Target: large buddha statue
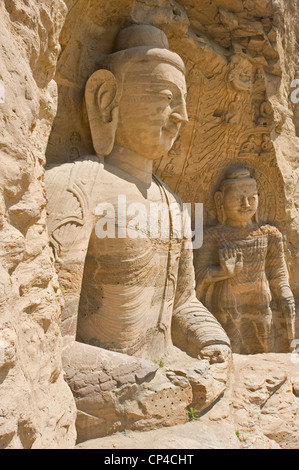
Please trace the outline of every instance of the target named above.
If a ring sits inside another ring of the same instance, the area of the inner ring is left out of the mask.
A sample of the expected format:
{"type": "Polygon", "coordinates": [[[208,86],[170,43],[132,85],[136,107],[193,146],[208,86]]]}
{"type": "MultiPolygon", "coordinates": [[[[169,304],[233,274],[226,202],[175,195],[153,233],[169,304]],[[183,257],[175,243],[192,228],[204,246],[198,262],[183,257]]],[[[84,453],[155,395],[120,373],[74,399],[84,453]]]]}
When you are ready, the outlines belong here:
{"type": "Polygon", "coordinates": [[[276,307],[284,313],[288,344],[291,350],[295,334],[295,306],[294,299],[289,283],[288,269],[285,261],[283,236],[277,228],[271,225],[258,223],[257,219],[258,199],[257,181],[252,177],[248,169],[241,167],[231,167],[228,171],[215,196],[219,224],[208,228],[204,232],[203,246],[195,251],[194,258],[197,296],[213,313],[225,329],[231,341],[232,351],[240,354],[268,352],[274,348],[274,338],[272,300],[276,301],[276,307]]]}
{"type": "Polygon", "coordinates": [[[64,339],[63,362],[67,380],[74,394],[78,410],[77,428],[79,441],[125,428],[143,429],[158,424],[174,424],[186,420],[186,407],[193,403],[201,410],[213,403],[225,389],[225,377],[230,361],[230,342],[223,329],[213,316],[196,298],[192,248],[189,231],[181,228],[190,224],[181,210],[182,202],[152,172],[153,161],[166,154],[171,148],[183,123],[187,121],[185,67],[179,56],[169,50],[166,35],[154,26],[134,25],[121,31],[116,38],[115,51],[103,59],[99,69],[86,81],[85,100],[95,154],[80,161],[67,163],[48,169],[46,173],[48,204],[48,226],[65,303],[63,311],[62,330],[64,339]],[[156,217],[150,217],[152,208],[161,205],[168,210],[156,211],[156,217]],[[147,214],[143,220],[135,216],[138,211],[147,214]],[[174,206],[179,209],[176,217],[169,208],[174,206]]]}

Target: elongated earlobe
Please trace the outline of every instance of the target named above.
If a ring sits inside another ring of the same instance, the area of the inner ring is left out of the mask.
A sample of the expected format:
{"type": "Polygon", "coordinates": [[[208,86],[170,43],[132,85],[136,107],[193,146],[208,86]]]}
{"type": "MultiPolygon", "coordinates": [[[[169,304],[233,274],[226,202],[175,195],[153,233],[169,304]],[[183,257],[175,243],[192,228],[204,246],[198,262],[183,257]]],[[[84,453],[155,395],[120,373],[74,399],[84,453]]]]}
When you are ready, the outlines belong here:
{"type": "Polygon", "coordinates": [[[96,153],[99,157],[109,155],[113,149],[115,136],[118,120],[118,105],[115,100],[117,92],[117,82],[115,77],[110,71],[103,69],[97,71],[91,76],[87,82],[85,90],[85,99],[88,117],[92,138],[94,148],[96,153]]]}
{"type": "Polygon", "coordinates": [[[217,217],[218,221],[220,224],[224,224],[226,220],[226,218],[223,205],[223,197],[222,192],[218,191],[217,191],[214,196],[214,201],[215,201],[217,217]]]}

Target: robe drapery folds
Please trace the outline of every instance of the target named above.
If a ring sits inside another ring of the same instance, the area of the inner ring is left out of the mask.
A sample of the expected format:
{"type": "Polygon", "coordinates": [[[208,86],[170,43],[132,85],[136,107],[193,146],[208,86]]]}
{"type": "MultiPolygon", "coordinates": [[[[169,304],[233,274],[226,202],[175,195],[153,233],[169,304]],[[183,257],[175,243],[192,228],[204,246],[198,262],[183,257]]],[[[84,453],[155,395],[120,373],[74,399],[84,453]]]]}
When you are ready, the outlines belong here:
{"type": "MultiPolygon", "coordinates": [[[[151,228],[141,237],[136,233],[132,236],[118,237],[119,209],[116,202],[120,194],[128,203],[142,203],[148,210],[151,202],[169,207],[176,203],[182,212],[178,215],[183,218],[182,201],[161,181],[154,176],[150,195],[151,201],[145,199],[133,178],[124,172],[91,159],[86,161],[64,164],[47,170],[45,179],[49,203],[47,207],[49,235],[55,254],[58,274],[65,301],[62,322],[65,344],[76,340],[115,351],[147,357],[151,349],[165,351],[172,342],[196,357],[200,349],[211,344],[230,344],[228,337],[218,322],[196,297],[192,250],[190,246],[190,231],[182,230],[187,221],[173,216],[170,210],[159,212],[158,225],[162,229],[162,235],[151,235],[151,228]],[[98,238],[96,228],[97,220],[96,209],[100,203],[111,204],[115,209],[115,238],[98,238]],[[170,228],[166,237],[165,227],[170,228]]],[[[140,226],[134,226],[129,231],[140,231],[140,226]]]]}
{"type": "Polygon", "coordinates": [[[272,319],[271,302],[272,298],[280,299],[283,291],[288,291],[291,298],[292,294],[289,285],[288,272],[284,255],[284,244],[282,235],[277,228],[269,225],[256,225],[244,228],[219,225],[205,229],[203,247],[195,252],[194,259],[196,278],[196,288],[197,296],[203,303],[216,317],[229,334],[235,352],[246,351],[252,346],[252,352],[262,352],[259,347],[255,350],[254,342],[250,336],[260,336],[261,343],[268,339],[272,319]],[[235,250],[242,254],[243,266],[241,270],[233,276],[220,280],[213,276],[213,271],[220,268],[220,250],[235,250]],[[249,322],[253,325],[250,333],[249,322]]]}

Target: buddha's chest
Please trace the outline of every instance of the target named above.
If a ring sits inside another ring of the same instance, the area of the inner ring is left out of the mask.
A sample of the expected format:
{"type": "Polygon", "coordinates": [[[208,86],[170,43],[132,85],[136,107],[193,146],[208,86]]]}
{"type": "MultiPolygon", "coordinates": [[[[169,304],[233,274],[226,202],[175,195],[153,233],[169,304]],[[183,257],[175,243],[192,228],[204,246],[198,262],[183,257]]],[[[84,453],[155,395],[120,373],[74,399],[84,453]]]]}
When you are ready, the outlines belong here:
{"type": "Polygon", "coordinates": [[[184,215],[179,204],[172,195],[162,187],[154,182],[145,194],[141,193],[136,186],[124,185],[116,190],[114,181],[113,188],[108,185],[101,193],[94,211],[94,224],[89,244],[88,255],[108,262],[117,261],[120,265],[134,263],[136,267],[147,263],[149,257],[156,257],[163,266],[163,259],[167,260],[169,252],[180,250],[185,228],[184,215]]]}

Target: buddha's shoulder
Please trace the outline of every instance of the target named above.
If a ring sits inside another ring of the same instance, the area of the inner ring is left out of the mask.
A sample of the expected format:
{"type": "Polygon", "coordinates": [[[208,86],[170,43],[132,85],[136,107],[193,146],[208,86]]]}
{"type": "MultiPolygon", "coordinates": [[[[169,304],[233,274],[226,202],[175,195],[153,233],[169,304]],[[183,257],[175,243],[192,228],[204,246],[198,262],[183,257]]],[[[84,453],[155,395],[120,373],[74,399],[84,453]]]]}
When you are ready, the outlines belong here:
{"type": "Polygon", "coordinates": [[[282,234],[277,227],[274,226],[269,224],[265,224],[263,225],[259,225],[253,230],[254,235],[265,235],[276,238],[281,238],[282,236],[282,234]]]}
{"type": "Polygon", "coordinates": [[[75,181],[81,182],[85,184],[97,178],[100,172],[103,172],[103,164],[97,159],[92,158],[80,161],[63,163],[59,165],[50,165],[46,167],[45,172],[45,180],[46,186],[50,187],[54,186],[66,186],[71,183],[75,181]]]}
{"type": "Polygon", "coordinates": [[[128,185],[133,184],[128,175],[120,169],[108,164],[94,156],[90,156],[81,161],[70,162],[46,167],[45,176],[45,183],[48,191],[53,192],[58,190],[63,191],[63,189],[68,190],[72,187],[79,186],[88,192],[99,191],[101,184],[109,184],[118,188],[118,189],[123,185],[128,185]]]}

